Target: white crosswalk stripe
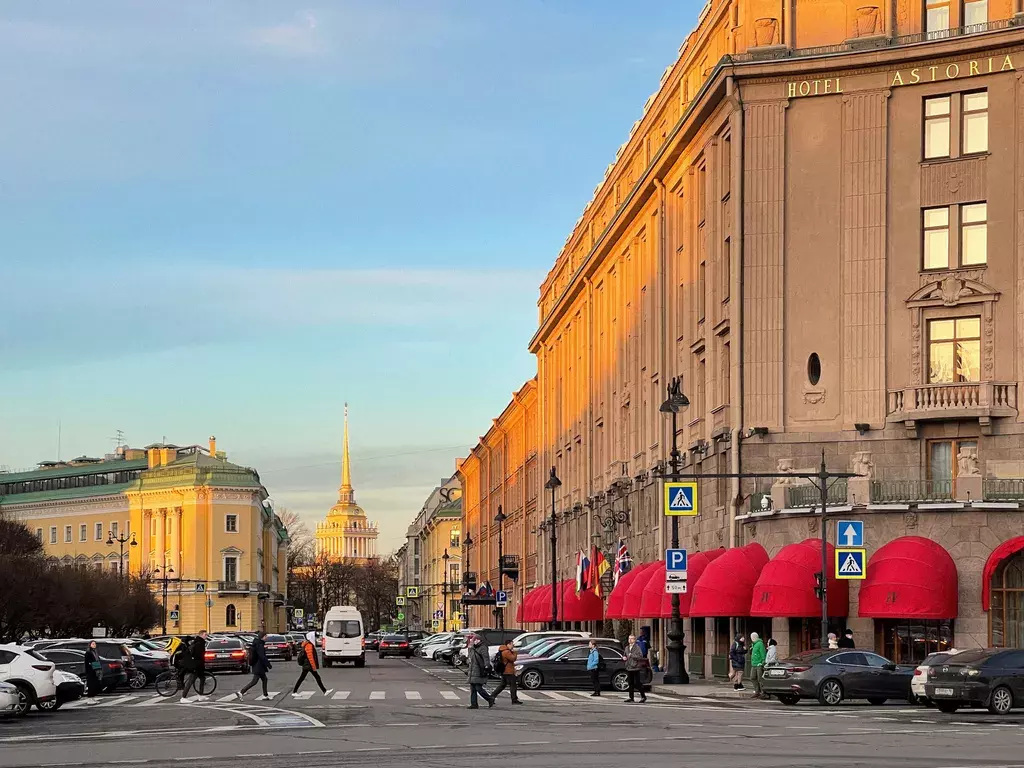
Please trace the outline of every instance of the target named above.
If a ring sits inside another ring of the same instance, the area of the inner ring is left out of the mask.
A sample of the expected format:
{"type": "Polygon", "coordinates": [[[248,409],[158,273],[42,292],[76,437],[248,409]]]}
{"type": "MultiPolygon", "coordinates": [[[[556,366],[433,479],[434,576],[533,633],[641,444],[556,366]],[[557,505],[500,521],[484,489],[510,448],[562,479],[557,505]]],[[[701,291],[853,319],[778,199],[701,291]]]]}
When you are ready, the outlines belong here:
{"type": "Polygon", "coordinates": [[[521,699],[528,701],[537,701],[537,698],[521,691],[518,691],[517,695],[521,699]]]}
{"type": "Polygon", "coordinates": [[[292,694],[292,698],[299,700],[306,700],[312,697],[313,693],[312,691],[302,691],[292,694]]]}
{"type": "Polygon", "coordinates": [[[126,695],[103,701],[99,704],[95,705],[97,707],[107,707],[123,705],[139,697],[135,695],[126,695]]]}
{"type": "Polygon", "coordinates": [[[383,700],[385,697],[385,691],[372,691],[369,696],[370,700],[383,700]]]}
{"type": "Polygon", "coordinates": [[[550,698],[555,700],[566,701],[570,700],[569,697],[563,695],[552,691],[541,691],[542,694],[550,698]]]}
{"type": "Polygon", "coordinates": [[[452,700],[459,700],[459,695],[453,691],[443,690],[439,692],[443,699],[452,700]]]}
{"type": "Polygon", "coordinates": [[[422,697],[419,691],[405,691],[405,695],[406,699],[411,700],[421,700],[422,697]]]}
{"type": "Polygon", "coordinates": [[[333,700],[343,700],[348,699],[350,695],[350,691],[339,691],[333,695],[333,700]]]}
{"type": "Polygon", "coordinates": [[[169,703],[174,700],[170,697],[163,697],[155,694],[146,700],[135,705],[139,707],[145,707],[169,703]]]}
{"type": "Polygon", "coordinates": [[[223,703],[231,701],[238,701],[237,696],[233,693],[228,695],[227,695],[217,699],[218,703],[223,703]]]}

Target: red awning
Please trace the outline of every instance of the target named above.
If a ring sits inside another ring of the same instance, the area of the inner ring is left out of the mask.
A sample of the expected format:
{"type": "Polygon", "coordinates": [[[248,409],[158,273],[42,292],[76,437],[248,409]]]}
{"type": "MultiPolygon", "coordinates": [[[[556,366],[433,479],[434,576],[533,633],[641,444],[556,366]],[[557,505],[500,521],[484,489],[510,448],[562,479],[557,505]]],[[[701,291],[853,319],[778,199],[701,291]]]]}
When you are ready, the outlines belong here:
{"type": "MultiPolygon", "coordinates": [[[[653,574],[645,587],[640,606],[642,618],[671,618],[671,595],[665,593],[665,561],[660,561],[656,564],[657,572],[653,574]]],[[[705,552],[697,552],[688,557],[687,583],[689,592],[680,595],[680,616],[688,616],[692,591],[709,563],[724,553],[726,549],[718,549],[705,552]]]]}
{"type": "Polygon", "coordinates": [[[525,605],[525,598],[519,601],[516,611],[515,616],[515,620],[517,624],[522,624],[524,620],[523,617],[524,603],[525,605]]]}
{"type": "Polygon", "coordinates": [[[569,579],[561,582],[562,598],[559,606],[560,620],[570,622],[601,621],[604,616],[604,609],[603,600],[591,590],[583,590],[577,596],[575,579],[569,579]]]}
{"type": "Polygon", "coordinates": [[[551,584],[539,586],[531,592],[524,610],[525,621],[533,623],[551,621],[550,608],[551,584]]]}
{"type": "Polygon", "coordinates": [[[988,611],[990,606],[991,592],[991,581],[996,571],[1003,562],[1011,556],[1024,549],[1024,535],[1009,540],[1001,544],[993,550],[985,564],[982,577],[982,607],[984,611],[988,611]]]}
{"type": "Polygon", "coordinates": [[[866,576],[859,593],[859,617],[864,618],[896,618],[951,619],[958,616],[958,577],[955,563],[947,551],[934,541],[923,537],[909,536],[896,539],[878,549],[869,561],[866,576]]]}
{"type": "MultiPolygon", "coordinates": [[[[789,617],[796,618],[820,616],[822,603],[815,594],[816,586],[815,574],[822,570],[821,541],[817,537],[783,547],[772,560],[764,566],[753,590],[750,615],[762,617],[789,617]]],[[[830,616],[846,617],[849,612],[849,581],[835,578],[834,557],[834,546],[827,543],[826,571],[827,578],[828,612],[830,616]]]]}
{"type": "Polygon", "coordinates": [[[637,574],[628,586],[623,599],[621,614],[622,619],[635,619],[646,618],[641,612],[641,602],[644,590],[652,577],[658,572],[658,563],[650,563],[643,571],[637,574]]]}
{"type": "Polygon", "coordinates": [[[693,588],[689,615],[699,617],[749,617],[753,589],[762,569],[768,561],[767,553],[759,543],[753,542],[742,547],[730,549],[707,565],[699,581],[693,588]]]}
{"type": "Polygon", "coordinates": [[[654,564],[651,563],[643,563],[637,565],[622,576],[609,595],[608,606],[604,616],[608,619],[620,619],[624,618],[622,611],[626,593],[634,579],[648,568],[654,564]]]}

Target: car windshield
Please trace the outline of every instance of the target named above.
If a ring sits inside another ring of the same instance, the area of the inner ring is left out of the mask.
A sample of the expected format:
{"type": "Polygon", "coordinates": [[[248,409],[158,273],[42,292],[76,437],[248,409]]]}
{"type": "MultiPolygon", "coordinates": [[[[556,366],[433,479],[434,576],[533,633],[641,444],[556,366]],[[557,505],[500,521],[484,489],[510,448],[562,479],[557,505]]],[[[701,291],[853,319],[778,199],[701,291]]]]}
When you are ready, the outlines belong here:
{"type": "Polygon", "coordinates": [[[402,635],[387,635],[383,637],[383,642],[394,643],[399,643],[408,641],[407,637],[402,635]]]}
{"type": "Polygon", "coordinates": [[[287,638],[282,635],[267,635],[264,642],[279,643],[287,643],[287,638]]]}
{"type": "Polygon", "coordinates": [[[954,658],[949,661],[958,665],[975,663],[984,661],[996,654],[1002,652],[1002,649],[975,649],[959,652],[954,658]]]}
{"type": "Polygon", "coordinates": [[[242,643],[240,640],[230,639],[219,639],[208,642],[207,647],[208,650],[237,649],[242,647],[242,643]]]}
{"type": "Polygon", "coordinates": [[[164,650],[164,647],[158,644],[148,640],[136,640],[132,641],[132,645],[141,649],[151,651],[157,651],[164,650]]]}
{"type": "Polygon", "coordinates": [[[325,629],[326,636],[332,638],[359,638],[362,634],[359,621],[353,620],[338,620],[336,619],[327,621],[325,629]]]}
{"type": "Polygon", "coordinates": [[[934,653],[925,657],[925,659],[921,662],[920,666],[933,666],[943,662],[950,658],[953,655],[949,653],[934,653]]]}

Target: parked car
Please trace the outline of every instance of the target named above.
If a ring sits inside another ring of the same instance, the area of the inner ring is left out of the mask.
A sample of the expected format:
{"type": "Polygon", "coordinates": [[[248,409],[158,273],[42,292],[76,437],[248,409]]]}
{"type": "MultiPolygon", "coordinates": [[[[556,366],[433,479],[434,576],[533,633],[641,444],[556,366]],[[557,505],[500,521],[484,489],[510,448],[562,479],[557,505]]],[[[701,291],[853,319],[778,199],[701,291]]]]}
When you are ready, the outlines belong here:
{"type": "Polygon", "coordinates": [[[19,692],[19,702],[17,706],[17,714],[24,716],[33,705],[43,711],[48,702],[56,698],[56,688],[53,674],[55,666],[33,649],[13,644],[0,645],[0,682],[5,682],[15,686],[19,692]]]}
{"type": "Polygon", "coordinates": [[[929,679],[929,674],[932,668],[941,665],[958,652],[956,649],[948,651],[930,654],[915,668],[911,682],[911,702],[931,705],[934,703],[927,697],[925,686],[929,679]]]}
{"type": "Polygon", "coordinates": [[[368,633],[364,636],[363,643],[363,647],[365,651],[378,650],[379,648],[379,644],[383,634],[376,632],[368,633]]]}
{"type": "Polygon", "coordinates": [[[76,701],[85,695],[86,685],[80,676],[74,673],[58,669],[54,670],[54,681],[56,688],[56,700],[39,705],[41,709],[45,711],[59,709],[63,704],[76,701]]]}
{"type": "Polygon", "coordinates": [[[539,631],[531,632],[521,633],[513,639],[513,648],[518,651],[524,647],[540,640],[558,637],[574,637],[589,638],[591,633],[583,631],[539,631]]]}
{"type": "Polygon", "coordinates": [[[927,697],[933,701],[941,712],[951,714],[964,707],[986,707],[992,714],[1003,715],[1024,704],[1024,651],[1009,649],[979,649],[963,651],[939,665],[931,667],[925,688],[927,697]]]}
{"type": "MultiPolygon", "coordinates": [[[[520,629],[498,630],[500,629],[480,628],[469,632],[480,638],[484,647],[486,658],[492,658],[503,644],[511,642],[523,634],[520,629]]],[[[462,661],[456,666],[462,666],[468,658],[468,650],[464,646],[459,652],[462,661]]]]}
{"type": "Polygon", "coordinates": [[[297,654],[299,648],[304,639],[304,634],[300,632],[290,632],[285,635],[288,639],[292,649],[293,656],[297,654]]]}
{"type": "MultiPolygon", "coordinates": [[[[113,673],[109,680],[104,674],[103,683],[103,692],[110,692],[114,690],[119,686],[127,684],[137,677],[137,671],[133,656],[127,646],[121,640],[103,639],[96,639],[98,653],[102,660],[120,661],[123,667],[124,679],[113,673]]],[[[76,639],[74,640],[64,640],[47,647],[45,651],[62,650],[75,650],[80,651],[84,654],[89,647],[92,640],[86,639],[76,639]]],[[[69,670],[77,674],[84,670],[84,664],[77,670],[69,670]]]]}
{"type": "Polygon", "coordinates": [[[590,638],[568,637],[569,638],[552,638],[540,641],[531,645],[524,649],[519,651],[519,658],[550,657],[567,647],[586,647],[592,639],[596,640],[601,645],[618,648],[620,653],[625,652],[622,643],[616,638],[590,638]]]}
{"type": "Polygon", "coordinates": [[[411,659],[414,652],[408,639],[405,635],[391,634],[383,636],[379,642],[378,647],[378,658],[382,659],[389,656],[393,656],[411,659]]]}
{"type": "Polygon", "coordinates": [[[423,644],[416,649],[419,656],[436,660],[436,653],[446,646],[455,633],[451,632],[445,632],[436,634],[426,639],[423,644]]]}
{"type": "Polygon", "coordinates": [[[16,716],[23,713],[19,711],[22,697],[17,687],[11,684],[0,682],[0,716],[16,716]]]}
{"type": "Polygon", "coordinates": [[[250,669],[248,661],[248,649],[241,639],[235,638],[219,638],[208,640],[204,657],[206,670],[215,672],[222,671],[232,672],[249,673],[250,669]]]}
{"type": "Polygon", "coordinates": [[[266,653],[269,658],[281,658],[287,661],[291,661],[294,655],[294,651],[291,643],[285,635],[277,634],[269,634],[264,638],[266,653]]]}
{"type": "MultiPolygon", "coordinates": [[[[589,646],[565,646],[549,657],[518,659],[515,668],[521,687],[532,690],[543,687],[586,687],[590,685],[590,677],[586,667],[589,651],[589,646]]],[[[609,685],[617,691],[628,691],[628,681],[621,646],[599,645],[598,649],[602,662],[600,673],[602,684],[609,685]]],[[[646,685],[652,683],[653,675],[649,667],[642,674],[641,682],[646,685]]]]}
{"type": "MultiPolygon", "coordinates": [[[[85,674],[85,651],[72,648],[52,647],[37,652],[44,658],[54,664],[57,670],[81,676],[85,674]]],[[[101,650],[100,659],[102,671],[101,680],[103,684],[102,690],[109,691],[121,686],[128,684],[129,680],[126,669],[120,659],[105,658],[101,650]]]]}
{"type": "Polygon", "coordinates": [[[817,649],[800,653],[764,670],[762,689],[766,694],[776,696],[783,704],[794,705],[802,698],[815,698],[823,705],[836,706],[845,699],[865,699],[872,704],[879,705],[890,699],[909,700],[913,667],[897,665],[884,657],[867,651],[838,649],[817,649]]]}

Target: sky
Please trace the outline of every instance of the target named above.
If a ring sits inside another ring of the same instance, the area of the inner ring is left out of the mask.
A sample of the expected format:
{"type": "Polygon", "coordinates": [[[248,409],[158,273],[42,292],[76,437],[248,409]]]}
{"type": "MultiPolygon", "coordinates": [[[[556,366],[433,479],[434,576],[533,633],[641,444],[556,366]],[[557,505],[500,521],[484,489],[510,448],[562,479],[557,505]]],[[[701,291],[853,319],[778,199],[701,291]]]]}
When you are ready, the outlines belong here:
{"type": "Polygon", "coordinates": [[[0,10],[0,340],[0,468],[27,469],[44,460],[110,452],[118,429],[133,447],[163,440],[202,445],[214,434],[230,460],[257,468],[276,506],[293,509],[312,524],[334,504],[339,483],[343,406],[349,402],[355,498],[381,526],[380,552],[394,550],[431,489],[449,475],[536,367],[526,345],[536,327],[538,287],[650,94],[697,19],[699,0],[334,0],[317,4],[279,0],[89,0],[6,0],[0,10]]]}

